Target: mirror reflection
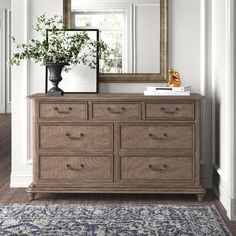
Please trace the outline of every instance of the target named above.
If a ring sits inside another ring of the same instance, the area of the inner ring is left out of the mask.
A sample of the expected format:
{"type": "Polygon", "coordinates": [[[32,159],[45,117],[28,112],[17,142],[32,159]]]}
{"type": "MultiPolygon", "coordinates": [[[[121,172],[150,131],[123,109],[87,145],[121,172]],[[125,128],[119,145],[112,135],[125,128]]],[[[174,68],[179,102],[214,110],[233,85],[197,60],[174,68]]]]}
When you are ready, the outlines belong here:
{"type": "Polygon", "coordinates": [[[100,38],[108,44],[110,49],[110,55],[106,60],[100,62],[100,73],[161,73],[160,63],[161,59],[160,55],[160,0],[89,0],[71,0],[71,28],[98,28],[100,31],[100,38]]]}

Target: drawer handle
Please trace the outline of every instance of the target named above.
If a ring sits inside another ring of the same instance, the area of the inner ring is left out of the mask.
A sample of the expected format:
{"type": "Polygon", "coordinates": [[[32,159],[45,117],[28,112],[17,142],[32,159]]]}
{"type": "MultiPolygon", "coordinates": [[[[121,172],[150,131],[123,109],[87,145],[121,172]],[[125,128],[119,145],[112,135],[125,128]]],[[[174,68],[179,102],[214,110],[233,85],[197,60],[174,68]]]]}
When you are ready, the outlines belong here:
{"type": "Polygon", "coordinates": [[[175,109],[173,110],[168,110],[167,108],[163,107],[161,107],[161,109],[164,113],[169,114],[175,114],[182,109],[178,108],[180,107],[175,107],[175,109]]]}
{"type": "Polygon", "coordinates": [[[118,111],[111,109],[113,108],[108,107],[107,109],[110,113],[115,114],[120,114],[124,113],[126,109],[124,107],[120,108],[122,109],[118,111]]]}
{"type": "Polygon", "coordinates": [[[166,169],[167,167],[166,163],[165,165],[164,163],[161,167],[155,166],[154,166],[150,164],[151,165],[148,165],[149,168],[154,171],[162,171],[166,169]]]}
{"type": "Polygon", "coordinates": [[[158,140],[163,141],[168,139],[168,135],[165,133],[164,132],[163,137],[158,137],[151,133],[149,133],[149,137],[150,137],[154,140],[158,140]]]}
{"type": "Polygon", "coordinates": [[[65,136],[69,138],[71,140],[81,140],[85,135],[82,133],[78,134],[80,135],[76,137],[77,136],[73,136],[69,133],[65,133],[67,134],[65,136]]]}
{"type": "Polygon", "coordinates": [[[57,107],[54,107],[54,109],[57,113],[62,114],[68,114],[72,111],[72,107],[70,107],[69,106],[68,111],[61,110],[57,107]]]}
{"type": "Polygon", "coordinates": [[[75,168],[71,166],[68,164],[66,164],[67,169],[71,170],[72,171],[81,171],[84,167],[84,166],[82,163],[79,168],[75,168]]]}

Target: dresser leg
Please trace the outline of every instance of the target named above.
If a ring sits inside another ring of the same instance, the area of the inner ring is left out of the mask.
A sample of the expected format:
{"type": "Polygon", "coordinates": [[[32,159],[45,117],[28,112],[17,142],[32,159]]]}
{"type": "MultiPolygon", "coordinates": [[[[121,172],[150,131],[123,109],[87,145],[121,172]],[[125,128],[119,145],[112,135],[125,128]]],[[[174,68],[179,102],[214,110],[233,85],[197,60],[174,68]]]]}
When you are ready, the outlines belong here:
{"type": "Polygon", "coordinates": [[[34,193],[28,193],[29,200],[32,201],[34,200],[36,194],[34,193]]]}
{"type": "Polygon", "coordinates": [[[205,194],[197,194],[198,201],[201,202],[203,201],[205,194]]]}

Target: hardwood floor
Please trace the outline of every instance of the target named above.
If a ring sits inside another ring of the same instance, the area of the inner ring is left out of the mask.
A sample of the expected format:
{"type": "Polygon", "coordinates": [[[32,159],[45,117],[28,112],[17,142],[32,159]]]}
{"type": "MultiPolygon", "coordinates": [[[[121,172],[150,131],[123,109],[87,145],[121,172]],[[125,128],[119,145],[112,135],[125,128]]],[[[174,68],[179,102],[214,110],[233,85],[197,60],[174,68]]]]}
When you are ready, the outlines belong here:
{"type": "MultiPolygon", "coordinates": [[[[101,194],[36,194],[36,200],[32,201],[31,204],[43,204],[47,203],[60,204],[146,204],[150,203],[161,204],[215,204],[226,223],[233,234],[236,235],[236,222],[229,221],[225,210],[219,201],[211,190],[208,190],[207,196],[202,203],[197,202],[196,196],[188,195],[141,195],[101,194]]],[[[0,203],[29,203],[28,197],[24,188],[9,188],[10,183],[11,161],[11,116],[8,114],[0,114],[0,203]]]]}

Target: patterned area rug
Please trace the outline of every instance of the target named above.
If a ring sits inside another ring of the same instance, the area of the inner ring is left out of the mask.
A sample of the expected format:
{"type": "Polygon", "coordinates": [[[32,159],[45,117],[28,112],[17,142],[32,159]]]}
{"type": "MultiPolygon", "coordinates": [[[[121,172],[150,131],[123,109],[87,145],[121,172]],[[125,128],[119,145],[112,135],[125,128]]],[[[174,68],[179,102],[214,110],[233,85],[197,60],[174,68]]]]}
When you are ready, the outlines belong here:
{"type": "Polygon", "coordinates": [[[70,235],[91,236],[130,235],[147,236],[151,235],[170,236],[225,236],[232,235],[227,228],[215,206],[203,205],[180,206],[174,205],[101,205],[40,205],[18,204],[8,204],[6,205],[0,205],[0,235],[70,235]]]}

